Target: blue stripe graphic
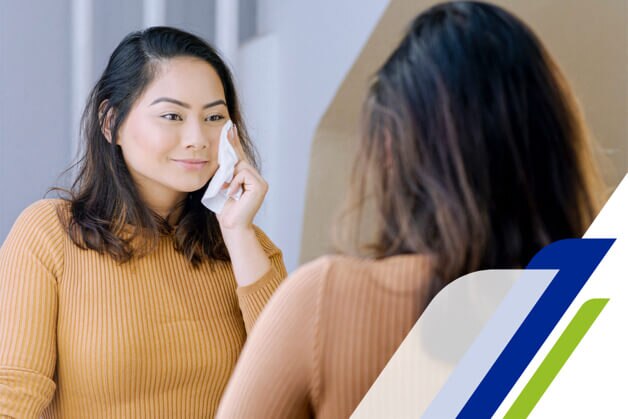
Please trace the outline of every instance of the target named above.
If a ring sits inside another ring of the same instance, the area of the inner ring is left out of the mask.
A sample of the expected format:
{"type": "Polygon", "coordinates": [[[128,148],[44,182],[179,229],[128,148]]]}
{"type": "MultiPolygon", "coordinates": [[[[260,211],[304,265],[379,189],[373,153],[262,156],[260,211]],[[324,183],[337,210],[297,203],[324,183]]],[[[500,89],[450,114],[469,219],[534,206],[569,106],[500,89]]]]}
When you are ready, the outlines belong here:
{"type": "Polygon", "coordinates": [[[572,302],[615,241],[614,239],[568,239],[553,243],[540,251],[531,261],[526,269],[558,269],[559,271],[480,383],[457,416],[459,418],[487,418],[492,416],[572,302]]]}

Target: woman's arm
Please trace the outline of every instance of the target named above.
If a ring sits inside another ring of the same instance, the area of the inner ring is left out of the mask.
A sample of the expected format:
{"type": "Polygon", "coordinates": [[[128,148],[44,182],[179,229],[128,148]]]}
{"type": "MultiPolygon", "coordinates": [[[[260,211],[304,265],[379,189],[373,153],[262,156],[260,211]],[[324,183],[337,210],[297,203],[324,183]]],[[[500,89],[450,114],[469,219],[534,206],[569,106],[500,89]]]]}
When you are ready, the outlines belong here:
{"type": "Polygon", "coordinates": [[[259,243],[270,262],[270,267],[265,273],[252,283],[237,288],[237,295],[239,304],[247,333],[252,329],[254,323],[281,282],[286,278],[287,274],[281,251],[273,243],[264,233],[261,229],[255,227],[255,232],[259,243]]]}
{"type": "Polygon", "coordinates": [[[242,195],[238,200],[229,199],[222,210],[217,216],[220,226],[223,238],[231,259],[235,278],[239,286],[246,286],[256,281],[269,271],[271,267],[270,261],[258,239],[253,226],[253,220],[260,208],[268,190],[268,185],[258,172],[247,160],[234,126],[227,135],[239,158],[239,160],[234,169],[234,176],[230,184],[223,185],[228,189],[228,197],[233,195],[242,188],[242,195]]]}
{"type": "Polygon", "coordinates": [[[229,196],[233,195],[241,188],[243,192],[238,200],[230,199],[226,202],[221,213],[217,215],[224,241],[229,253],[234,274],[238,287],[237,294],[247,333],[251,330],[254,322],[279,284],[287,275],[280,250],[253,224],[254,217],[260,208],[268,190],[268,185],[258,172],[247,160],[234,127],[228,137],[238,155],[240,160],[234,169],[234,177],[230,184],[225,184],[229,196]]]}
{"type": "Polygon", "coordinates": [[[320,368],[320,357],[317,350],[320,346],[319,316],[326,269],[324,265],[317,261],[299,269],[281,285],[261,315],[246,343],[230,381],[224,394],[216,418],[302,418],[309,417],[316,404],[320,387],[318,380],[320,368]]]}
{"type": "Polygon", "coordinates": [[[24,211],[18,219],[0,250],[0,416],[32,418],[39,417],[52,398],[56,387],[53,378],[56,361],[57,293],[57,279],[61,273],[63,261],[62,250],[63,240],[55,229],[60,230],[54,206],[49,201],[40,201],[24,211]]]}
{"type": "Polygon", "coordinates": [[[255,282],[271,269],[271,263],[258,239],[255,230],[252,226],[240,229],[223,229],[223,237],[231,259],[234,275],[239,286],[246,286],[255,282]]]}

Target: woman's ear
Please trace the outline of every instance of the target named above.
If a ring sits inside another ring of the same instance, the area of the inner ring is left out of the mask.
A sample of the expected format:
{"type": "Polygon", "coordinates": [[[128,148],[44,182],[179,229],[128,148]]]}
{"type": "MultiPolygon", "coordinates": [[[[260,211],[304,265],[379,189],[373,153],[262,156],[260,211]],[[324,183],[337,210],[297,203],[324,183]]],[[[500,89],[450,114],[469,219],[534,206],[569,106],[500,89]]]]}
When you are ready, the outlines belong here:
{"type": "Polygon", "coordinates": [[[104,100],[99,107],[99,111],[98,116],[102,134],[107,140],[110,144],[112,141],[112,134],[111,132],[114,113],[114,109],[108,106],[108,100],[104,100]]]}

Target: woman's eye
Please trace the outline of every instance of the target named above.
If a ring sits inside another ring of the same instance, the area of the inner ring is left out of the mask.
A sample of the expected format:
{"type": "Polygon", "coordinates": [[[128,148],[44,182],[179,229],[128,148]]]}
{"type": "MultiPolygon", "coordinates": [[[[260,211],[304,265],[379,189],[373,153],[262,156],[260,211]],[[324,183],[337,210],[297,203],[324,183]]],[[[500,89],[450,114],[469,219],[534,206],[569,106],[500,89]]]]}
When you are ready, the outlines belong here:
{"type": "Polygon", "coordinates": [[[213,115],[211,115],[206,118],[207,121],[213,121],[211,122],[219,121],[225,118],[221,115],[217,114],[213,115]]]}
{"type": "Polygon", "coordinates": [[[182,121],[182,119],[180,115],[173,113],[169,113],[161,116],[162,118],[173,121],[182,121]]]}

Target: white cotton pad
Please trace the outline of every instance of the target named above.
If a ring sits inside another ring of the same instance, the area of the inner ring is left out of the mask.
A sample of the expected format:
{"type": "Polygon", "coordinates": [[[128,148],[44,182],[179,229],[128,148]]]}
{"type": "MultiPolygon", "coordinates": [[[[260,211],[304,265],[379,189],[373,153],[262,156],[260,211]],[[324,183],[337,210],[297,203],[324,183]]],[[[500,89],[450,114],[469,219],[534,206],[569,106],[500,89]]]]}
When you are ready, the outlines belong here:
{"type": "MultiPolygon", "coordinates": [[[[238,155],[228,139],[228,131],[232,128],[233,124],[230,120],[225,123],[220,134],[218,154],[218,161],[219,167],[211,180],[205,193],[201,201],[207,208],[217,214],[221,212],[225,204],[229,198],[227,194],[228,189],[223,189],[223,184],[232,182],[235,166],[238,162],[238,155]]],[[[232,199],[239,200],[243,192],[241,187],[232,199]]]]}

